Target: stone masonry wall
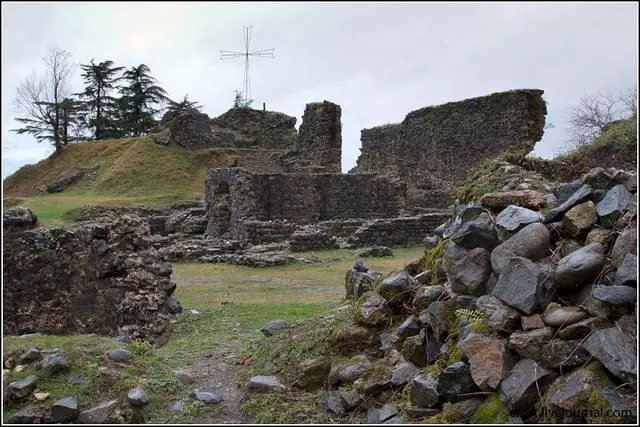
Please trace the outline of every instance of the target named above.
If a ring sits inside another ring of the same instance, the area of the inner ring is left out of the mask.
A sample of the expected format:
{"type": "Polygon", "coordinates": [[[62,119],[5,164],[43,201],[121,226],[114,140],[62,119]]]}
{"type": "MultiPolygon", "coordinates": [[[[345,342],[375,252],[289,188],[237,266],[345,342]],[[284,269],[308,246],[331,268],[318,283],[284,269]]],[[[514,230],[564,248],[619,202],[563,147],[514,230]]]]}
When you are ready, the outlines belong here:
{"type": "Polygon", "coordinates": [[[205,198],[208,221],[207,235],[212,238],[250,239],[245,234],[245,221],[250,220],[264,221],[283,220],[298,224],[305,224],[334,219],[361,218],[382,218],[398,216],[404,209],[405,184],[369,174],[260,174],[252,173],[240,168],[211,169],[205,184],[205,198]]]}
{"type": "Polygon", "coordinates": [[[473,170],[485,161],[507,151],[525,156],[542,137],[546,111],[546,107],[542,98],[543,90],[524,89],[498,93],[487,96],[423,108],[409,113],[401,123],[361,130],[362,149],[356,167],[350,172],[361,173],[381,173],[403,178],[409,184],[408,195],[410,199],[420,199],[420,191],[438,189],[451,191],[471,177],[473,170]]]}
{"type": "Polygon", "coordinates": [[[300,152],[307,154],[311,158],[316,160],[317,164],[324,167],[326,172],[337,173],[341,173],[341,153],[342,149],[341,126],[341,109],[339,105],[326,101],[319,103],[311,103],[306,105],[298,137],[297,148],[300,152]]]}
{"type": "Polygon", "coordinates": [[[103,222],[81,223],[71,230],[61,228],[28,230],[3,233],[3,333],[15,335],[40,332],[48,334],[93,333],[109,335],[124,334],[164,343],[171,333],[171,313],[179,311],[179,304],[172,295],[176,285],[171,279],[172,267],[160,259],[156,250],[152,247],[148,224],[135,215],[111,216],[103,222]]]}
{"type": "Polygon", "coordinates": [[[437,227],[445,222],[449,219],[450,215],[443,213],[431,213],[410,217],[404,217],[384,219],[380,219],[365,223],[354,232],[349,241],[356,246],[381,245],[391,246],[398,245],[405,245],[415,243],[421,243],[425,236],[431,234],[437,227]]]}

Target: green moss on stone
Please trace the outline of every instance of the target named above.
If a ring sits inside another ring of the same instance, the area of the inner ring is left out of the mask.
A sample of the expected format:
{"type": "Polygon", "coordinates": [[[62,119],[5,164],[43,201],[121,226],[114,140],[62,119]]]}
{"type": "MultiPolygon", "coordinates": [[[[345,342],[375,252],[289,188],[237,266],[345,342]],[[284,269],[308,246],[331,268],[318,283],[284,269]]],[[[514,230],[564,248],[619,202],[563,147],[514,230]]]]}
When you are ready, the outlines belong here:
{"type": "Polygon", "coordinates": [[[505,424],[508,418],[508,415],[503,403],[498,394],[494,394],[487,397],[481,404],[474,415],[472,423],[477,424],[505,424]]]}

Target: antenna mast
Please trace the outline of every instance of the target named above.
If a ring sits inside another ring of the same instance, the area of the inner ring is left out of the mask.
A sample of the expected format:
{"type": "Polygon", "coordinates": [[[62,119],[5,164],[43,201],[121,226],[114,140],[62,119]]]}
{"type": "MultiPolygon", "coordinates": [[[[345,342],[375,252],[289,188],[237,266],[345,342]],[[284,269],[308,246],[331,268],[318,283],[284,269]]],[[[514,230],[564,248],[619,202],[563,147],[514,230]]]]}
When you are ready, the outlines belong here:
{"type": "Polygon", "coordinates": [[[275,48],[254,51],[250,51],[250,46],[252,34],[252,26],[247,27],[243,25],[244,47],[244,52],[238,51],[233,51],[221,50],[221,60],[240,57],[245,57],[245,66],[242,95],[244,96],[244,100],[245,106],[251,99],[251,88],[250,77],[249,56],[275,58],[274,53],[275,48]]]}

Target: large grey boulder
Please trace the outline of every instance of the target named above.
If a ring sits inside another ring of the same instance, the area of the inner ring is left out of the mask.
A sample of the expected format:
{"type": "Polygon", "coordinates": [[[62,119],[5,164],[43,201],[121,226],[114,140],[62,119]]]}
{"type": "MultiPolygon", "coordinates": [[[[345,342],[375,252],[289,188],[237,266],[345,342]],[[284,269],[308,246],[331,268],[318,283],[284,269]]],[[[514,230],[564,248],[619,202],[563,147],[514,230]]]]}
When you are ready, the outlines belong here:
{"type": "Polygon", "coordinates": [[[615,285],[619,285],[637,287],[637,256],[633,254],[629,253],[624,257],[622,262],[617,269],[614,281],[615,285]]]}
{"type": "Polygon", "coordinates": [[[87,410],[81,412],[78,417],[77,422],[81,424],[105,424],[117,406],[118,400],[114,399],[100,404],[87,410]]]}
{"type": "Polygon", "coordinates": [[[377,291],[380,295],[390,303],[401,303],[409,300],[412,294],[417,287],[417,283],[413,279],[406,271],[402,271],[402,272],[394,274],[384,279],[381,283],[377,291]]]}
{"type": "Polygon", "coordinates": [[[469,360],[470,369],[471,375],[476,385],[482,390],[496,389],[501,381],[506,375],[512,367],[514,362],[512,354],[505,344],[504,340],[477,333],[470,333],[459,343],[459,347],[469,360]]]}
{"type": "Polygon", "coordinates": [[[568,290],[582,287],[593,281],[601,271],[605,263],[604,246],[598,243],[591,243],[571,253],[559,261],[555,274],[555,281],[559,290],[568,290]]]}
{"type": "Polygon", "coordinates": [[[539,301],[543,292],[543,284],[545,277],[541,269],[528,259],[520,257],[512,257],[509,262],[501,271],[500,275],[492,293],[496,297],[509,306],[517,309],[527,314],[533,313],[539,306],[539,301]]]}
{"type": "Polygon", "coordinates": [[[582,176],[581,180],[583,184],[587,184],[596,189],[608,190],[619,184],[625,184],[632,176],[632,174],[626,171],[617,169],[613,167],[607,168],[597,167],[590,170],[582,176]]]}
{"type": "Polygon", "coordinates": [[[35,389],[38,381],[38,377],[34,375],[30,375],[20,380],[9,383],[7,390],[10,397],[14,399],[21,399],[26,397],[30,395],[35,389]]]}
{"type": "Polygon", "coordinates": [[[621,217],[631,201],[633,200],[633,195],[629,192],[624,184],[619,184],[609,190],[601,201],[597,204],[596,209],[601,222],[605,227],[609,227],[613,225],[617,219],[621,217]]]}
{"type": "Polygon", "coordinates": [[[413,364],[409,362],[402,362],[395,366],[391,373],[390,381],[393,386],[397,387],[401,387],[411,382],[414,378],[419,372],[417,368],[413,364]]]}
{"type": "Polygon", "coordinates": [[[373,292],[370,292],[363,295],[357,302],[357,310],[355,314],[355,320],[361,324],[367,326],[379,326],[384,324],[388,321],[391,311],[388,306],[387,300],[377,293],[373,292]]]}
{"type": "Polygon", "coordinates": [[[546,369],[531,359],[522,359],[514,365],[509,375],[500,383],[500,395],[509,413],[522,413],[530,410],[533,406],[544,393],[556,376],[553,372],[546,369]]]}
{"type": "Polygon", "coordinates": [[[420,375],[414,378],[413,379],[409,397],[412,404],[419,407],[428,408],[434,407],[438,404],[440,397],[438,393],[438,382],[430,373],[425,375],[420,375]]]}
{"type": "Polygon", "coordinates": [[[540,223],[533,223],[526,226],[506,241],[495,248],[491,254],[491,263],[494,274],[499,274],[502,270],[509,262],[510,258],[515,256],[522,257],[535,261],[540,259],[548,255],[550,248],[550,233],[546,226],[540,223]]]}
{"type": "Polygon", "coordinates": [[[516,232],[525,227],[526,225],[537,222],[542,222],[544,218],[540,213],[529,209],[514,205],[509,205],[499,213],[496,219],[496,225],[509,232],[516,232]]]}
{"type": "Polygon", "coordinates": [[[20,357],[20,362],[21,364],[25,364],[40,360],[42,356],[41,357],[41,353],[39,349],[34,347],[30,347],[23,352],[20,357]]]}
{"type": "Polygon", "coordinates": [[[556,190],[555,194],[557,198],[557,203],[561,204],[568,200],[577,190],[581,188],[583,184],[579,180],[575,180],[567,183],[563,183],[559,184],[556,190]]]}
{"type": "Polygon", "coordinates": [[[55,353],[46,358],[41,362],[40,367],[44,372],[49,374],[53,374],[64,371],[69,369],[69,362],[61,354],[55,353]]]}
{"type": "Polygon", "coordinates": [[[610,254],[611,264],[618,268],[628,253],[637,255],[637,229],[636,227],[622,231],[616,240],[610,254]]]}
{"type": "Polygon", "coordinates": [[[595,286],[593,289],[593,297],[598,300],[608,304],[621,306],[635,303],[637,300],[637,289],[629,286],[623,286],[614,285],[610,286],[595,286]]]}
{"type": "Polygon", "coordinates": [[[486,315],[485,322],[488,327],[496,332],[511,331],[518,329],[521,315],[519,311],[504,304],[500,300],[494,296],[488,295],[483,295],[476,300],[475,307],[486,315]]]}
{"type": "Polygon", "coordinates": [[[375,275],[371,273],[362,271],[354,267],[347,270],[345,281],[346,298],[353,298],[358,299],[366,292],[372,289],[376,279],[375,275]]]}
{"type": "Polygon", "coordinates": [[[565,201],[559,206],[555,208],[548,212],[545,216],[544,222],[549,223],[557,221],[561,219],[565,212],[566,212],[574,206],[583,202],[591,198],[593,193],[592,188],[588,185],[584,185],[576,191],[565,201]]]}
{"type": "Polygon", "coordinates": [[[149,402],[149,397],[147,392],[139,386],[135,386],[134,388],[130,389],[127,395],[127,399],[130,405],[137,407],[141,407],[147,405],[149,402]]]}
{"type": "Polygon", "coordinates": [[[582,345],[591,355],[602,363],[607,370],[623,381],[634,384],[637,380],[637,357],[636,340],[616,327],[598,330],[592,333],[582,345]]]}
{"type": "Polygon", "coordinates": [[[129,360],[133,357],[131,353],[127,350],[119,348],[116,349],[112,350],[108,353],[108,355],[109,359],[116,362],[125,362],[129,360]]]}
{"type": "Polygon", "coordinates": [[[444,286],[440,285],[433,285],[429,286],[424,286],[419,289],[416,293],[413,299],[413,307],[419,310],[428,308],[431,303],[440,299],[441,299],[445,291],[444,286]]]}
{"type": "Polygon", "coordinates": [[[438,384],[437,389],[438,393],[445,401],[454,402],[462,400],[459,395],[473,392],[478,390],[471,375],[469,366],[463,362],[457,362],[447,367],[438,375],[438,384]]]}
{"type": "Polygon", "coordinates": [[[464,224],[462,226],[456,233],[451,236],[451,240],[457,245],[466,249],[483,248],[489,251],[493,250],[500,242],[496,232],[491,222],[482,219],[478,219],[464,224]]]}
{"type": "Polygon", "coordinates": [[[445,271],[452,290],[459,293],[477,296],[485,294],[485,285],[491,273],[491,265],[490,254],[486,249],[479,247],[469,250],[452,243],[447,245],[444,252],[445,262],[445,271]]]}
{"type": "Polygon", "coordinates": [[[55,402],[52,407],[51,410],[52,419],[54,423],[63,423],[72,421],[76,419],[78,415],[78,407],[77,400],[72,397],[65,397],[55,402]]]}
{"type": "Polygon", "coordinates": [[[268,337],[274,335],[287,326],[288,322],[285,320],[273,320],[265,324],[261,330],[264,335],[268,337]]]}

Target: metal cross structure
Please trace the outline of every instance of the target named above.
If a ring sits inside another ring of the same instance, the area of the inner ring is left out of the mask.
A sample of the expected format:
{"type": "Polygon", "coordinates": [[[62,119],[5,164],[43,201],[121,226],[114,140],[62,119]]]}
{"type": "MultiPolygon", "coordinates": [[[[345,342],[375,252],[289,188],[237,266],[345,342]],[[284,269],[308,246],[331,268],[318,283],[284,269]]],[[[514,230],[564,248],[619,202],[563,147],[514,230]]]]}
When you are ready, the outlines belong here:
{"type": "Polygon", "coordinates": [[[252,32],[252,26],[247,27],[243,25],[244,45],[244,52],[238,51],[233,51],[221,50],[221,60],[245,56],[245,67],[242,96],[244,95],[245,106],[251,99],[251,86],[250,82],[249,59],[250,56],[275,58],[273,53],[275,48],[254,51],[250,51],[250,47],[252,32]]]}

